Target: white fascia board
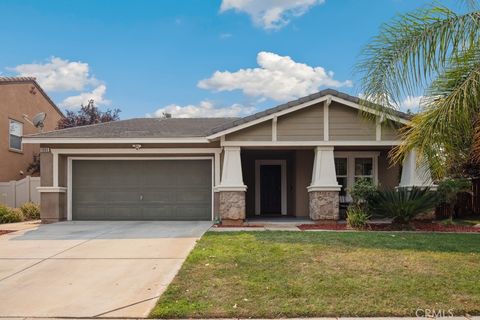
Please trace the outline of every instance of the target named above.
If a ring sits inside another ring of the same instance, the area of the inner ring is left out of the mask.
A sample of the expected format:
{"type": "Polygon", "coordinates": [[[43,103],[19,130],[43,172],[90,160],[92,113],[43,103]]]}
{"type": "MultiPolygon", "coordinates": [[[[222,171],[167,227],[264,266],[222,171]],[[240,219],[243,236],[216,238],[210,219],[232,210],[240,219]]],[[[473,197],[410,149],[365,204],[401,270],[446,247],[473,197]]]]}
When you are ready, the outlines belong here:
{"type": "Polygon", "coordinates": [[[336,146],[395,146],[400,144],[402,142],[399,140],[393,140],[377,141],[368,140],[364,141],[277,141],[273,142],[269,141],[226,141],[221,145],[224,147],[234,147],[232,146],[241,147],[296,147],[300,146],[309,147],[336,146]]]}
{"type": "Polygon", "coordinates": [[[62,149],[57,148],[55,149],[51,149],[51,154],[68,154],[70,155],[79,154],[83,155],[88,154],[150,154],[212,154],[221,153],[222,148],[142,148],[138,150],[131,148],[107,148],[97,149],[93,148],[83,149],[62,149]]]}
{"type": "Polygon", "coordinates": [[[367,112],[373,114],[377,116],[383,116],[390,120],[404,124],[409,124],[410,122],[409,120],[391,115],[387,114],[383,114],[381,111],[373,109],[373,108],[366,107],[350,101],[335,96],[331,96],[333,101],[352,107],[359,110],[367,112]]]}
{"type": "Polygon", "coordinates": [[[208,139],[204,137],[171,138],[64,138],[32,137],[23,137],[22,143],[27,144],[96,144],[107,144],[111,143],[113,144],[136,143],[211,143],[208,139]]]}
{"type": "Polygon", "coordinates": [[[327,100],[328,95],[314,100],[308,101],[299,105],[282,110],[265,116],[248,122],[216,133],[211,135],[206,138],[211,140],[225,135],[234,132],[244,129],[249,127],[272,119],[304,108],[318,103],[327,100]]]}
{"type": "MultiPolygon", "coordinates": [[[[298,105],[265,116],[248,122],[216,133],[211,135],[206,138],[211,140],[225,135],[234,132],[244,129],[249,127],[272,119],[304,108],[324,101],[335,101],[337,102],[353,108],[371,113],[375,115],[381,116],[383,115],[380,111],[360,105],[356,103],[331,95],[327,95],[298,105]]],[[[403,124],[407,124],[410,122],[409,120],[386,114],[385,117],[393,121],[402,123],[403,124]]]]}

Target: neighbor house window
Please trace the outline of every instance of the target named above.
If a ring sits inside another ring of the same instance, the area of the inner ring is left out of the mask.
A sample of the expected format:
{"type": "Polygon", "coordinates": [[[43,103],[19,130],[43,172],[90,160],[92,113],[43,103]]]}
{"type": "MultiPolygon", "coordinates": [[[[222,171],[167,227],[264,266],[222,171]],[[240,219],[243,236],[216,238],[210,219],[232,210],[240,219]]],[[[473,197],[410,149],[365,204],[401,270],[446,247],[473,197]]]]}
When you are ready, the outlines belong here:
{"type": "Polygon", "coordinates": [[[368,179],[373,182],[373,158],[355,158],[355,181],[356,181],[361,178],[365,178],[368,179]]]}
{"type": "Polygon", "coordinates": [[[23,127],[23,123],[10,119],[9,122],[9,148],[13,150],[22,151],[22,143],[23,127]]]}
{"type": "Polygon", "coordinates": [[[348,158],[335,158],[335,168],[337,180],[338,184],[342,186],[341,188],[340,195],[345,195],[348,182],[348,158]]]}

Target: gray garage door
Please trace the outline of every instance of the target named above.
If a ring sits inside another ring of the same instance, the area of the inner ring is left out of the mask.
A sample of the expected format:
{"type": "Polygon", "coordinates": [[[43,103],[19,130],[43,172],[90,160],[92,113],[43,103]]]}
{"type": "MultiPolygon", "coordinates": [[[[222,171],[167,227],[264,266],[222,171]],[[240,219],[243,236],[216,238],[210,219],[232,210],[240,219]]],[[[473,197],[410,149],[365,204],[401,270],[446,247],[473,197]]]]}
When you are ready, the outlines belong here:
{"type": "Polygon", "coordinates": [[[212,183],[211,160],[73,160],[72,173],[72,220],[211,220],[212,183]]]}

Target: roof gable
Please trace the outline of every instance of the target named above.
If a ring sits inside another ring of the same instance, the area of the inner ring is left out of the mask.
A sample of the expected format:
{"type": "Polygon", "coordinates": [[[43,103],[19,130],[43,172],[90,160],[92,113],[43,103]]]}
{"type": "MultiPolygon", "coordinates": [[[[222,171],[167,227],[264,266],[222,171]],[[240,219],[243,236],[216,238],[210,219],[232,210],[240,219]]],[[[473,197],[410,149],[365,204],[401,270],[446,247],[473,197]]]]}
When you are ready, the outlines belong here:
{"type": "MultiPolygon", "coordinates": [[[[332,100],[349,107],[365,112],[375,114],[379,114],[380,111],[360,105],[360,98],[356,97],[330,89],[326,89],[314,94],[295,100],[277,106],[231,122],[215,128],[211,130],[207,138],[212,139],[231,133],[286,114],[329,100],[332,101],[332,100]]],[[[409,122],[410,116],[402,112],[396,110],[388,109],[391,112],[385,116],[392,121],[405,124],[409,122]]]]}

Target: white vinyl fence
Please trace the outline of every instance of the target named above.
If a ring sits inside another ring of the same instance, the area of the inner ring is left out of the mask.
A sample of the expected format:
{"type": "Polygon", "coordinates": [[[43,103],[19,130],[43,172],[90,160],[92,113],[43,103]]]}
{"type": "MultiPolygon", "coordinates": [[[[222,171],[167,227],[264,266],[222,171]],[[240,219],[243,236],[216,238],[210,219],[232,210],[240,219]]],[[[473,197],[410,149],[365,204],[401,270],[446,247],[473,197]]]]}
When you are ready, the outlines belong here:
{"type": "Polygon", "coordinates": [[[23,204],[30,201],[39,204],[40,200],[40,195],[36,188],[40,186],[40,178],[27,176],[27,177],[21,180],[16,181],[4,182],[0,182],[0,204],[4,204],[10,207],[19,207],[23,204]]]}

